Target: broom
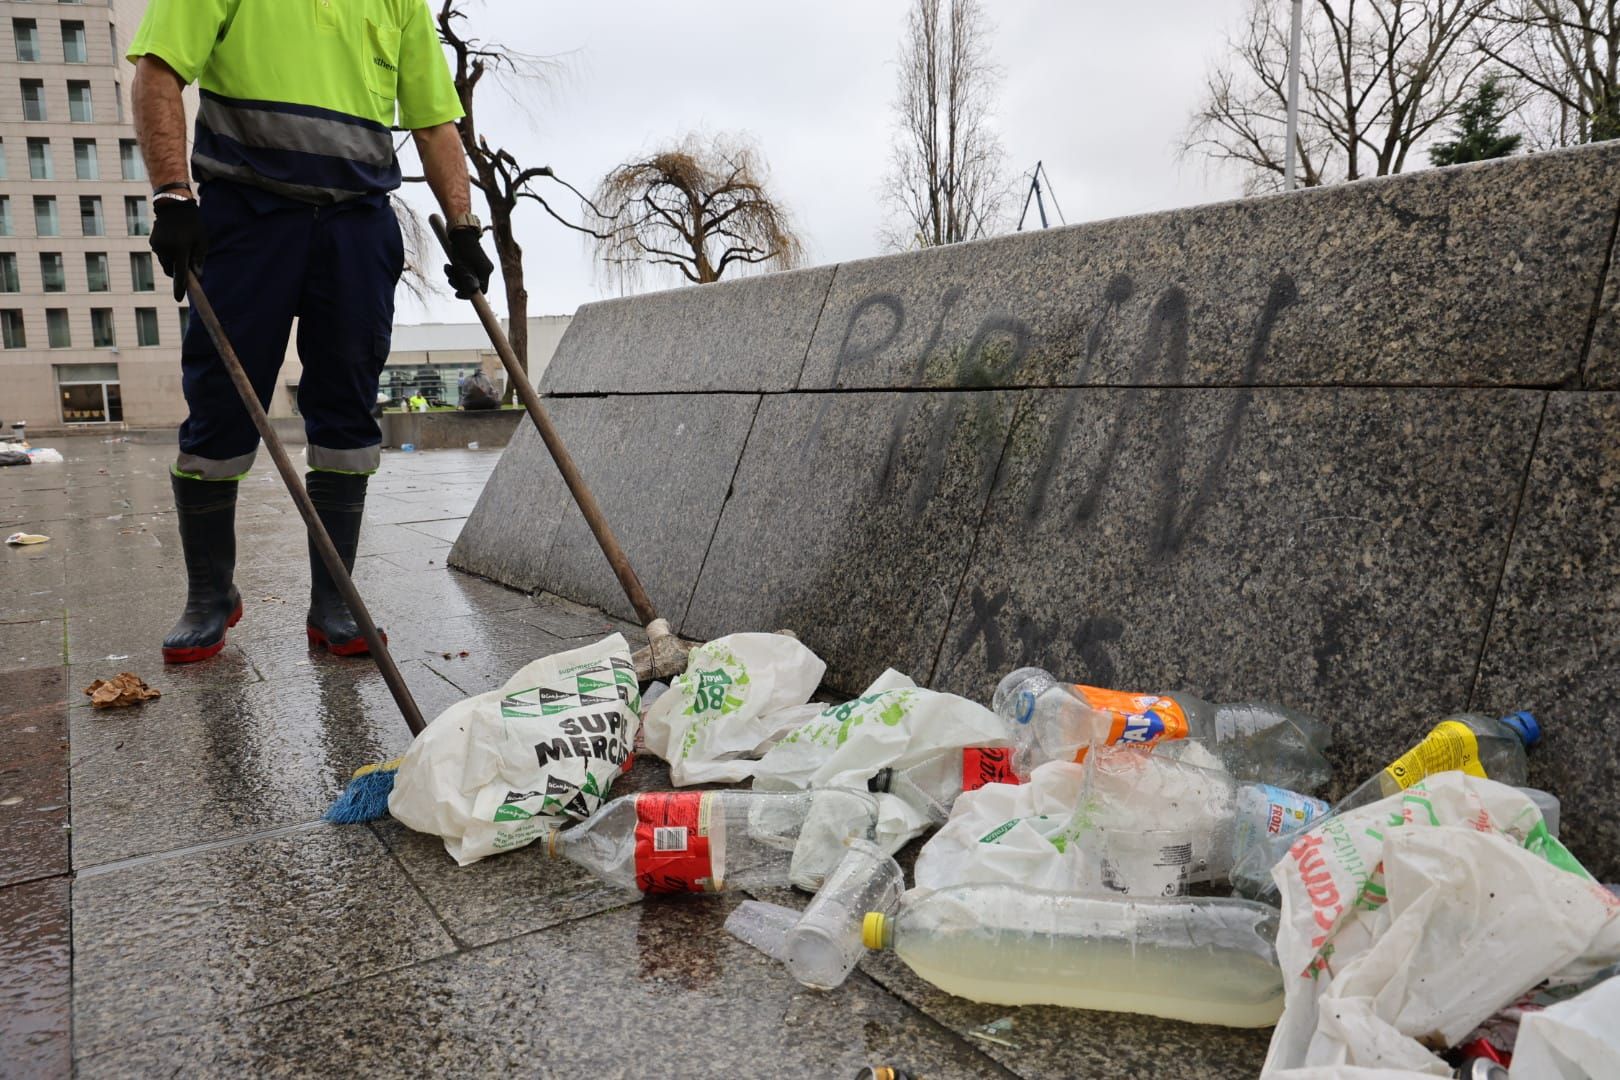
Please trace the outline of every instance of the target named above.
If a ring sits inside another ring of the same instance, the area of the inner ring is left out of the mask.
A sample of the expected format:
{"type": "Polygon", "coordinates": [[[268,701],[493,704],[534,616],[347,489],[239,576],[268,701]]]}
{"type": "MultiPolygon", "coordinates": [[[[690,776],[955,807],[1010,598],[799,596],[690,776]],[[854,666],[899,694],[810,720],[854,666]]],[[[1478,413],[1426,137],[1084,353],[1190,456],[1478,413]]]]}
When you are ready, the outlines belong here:
{"type": "MultiPolygon", "coordinates": [[[[316,550],[352,614],[385,681],[414,738],[426,727],[419,709],[313,505],[302,482],[259,401],[257,395],[194,272],[186,270],[193,311],[207,331],[283,481],[306,524],[316,550]]],[[[385,816],[398,760],[360,770],[325,817],[336,824],[373,820],[385,816]]]]}
{"type": "MultiPolygon", "coordinates": [[[[640,683],[681,674],[686,668],[688,647],[675,636],[667,621],[660,618],[596,500],[586,484],[517,357],[495,313],[482,293],[476,291],[470,299],[517,393],[646,632],[649,644],[632,658],[640,683]]],[[[336,825],[378,820],[387,815],[387,803],[400,762],[396,759],[358,768],[345,791],[327,812],[324,819],[336,825]]],[[[437,213],[429,218],[432,228],[448,256],[450,250],[445,223],[437,213]]],[[[420,733],[420,727],[412,727],[413,736],[420,733]]]]}

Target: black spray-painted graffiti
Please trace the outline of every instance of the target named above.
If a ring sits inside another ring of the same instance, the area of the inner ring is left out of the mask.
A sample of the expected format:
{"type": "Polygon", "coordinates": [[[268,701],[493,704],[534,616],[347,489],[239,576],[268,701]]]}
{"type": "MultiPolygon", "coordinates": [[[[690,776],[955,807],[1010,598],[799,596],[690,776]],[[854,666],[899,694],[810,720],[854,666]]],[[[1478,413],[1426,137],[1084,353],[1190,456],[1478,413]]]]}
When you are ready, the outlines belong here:
{"type": "MultiPolygon", "coordinates": [[[[1147,399],[1153,388],[1189,385],[1189,298],[1181,286],[1168,286],[1153,300],[1137,352],[1095,466],[1063,488],[1068,506],[1052,507],[1063,458],[1085,404],[1097,397],[1085,388],[1104,349],[1127,319],[1126,308],[1138,293],[1133,278],[1119,273],[1108,282],[1087,321],[1083,347],[1073,370],[1040,384],[1070,386],[1049,423],[1018,514],[1026,527],[1058,513],[1069,528],[1092,522],[1113,476],[1128,432],[1157,422],[1153,520],[1146,540],[1151,558],[1168,559],[1179,551],[1216,498],[1236,447],[1265,355],[1280,315],[1298,300],[1292,277],[1279,273],[1270,284],[1255,321],[1235,388],[1201,473],[1188,477],[1188,434],[1183,394],[1169,393],[1147,399]]],[[[904,495],[913,514],[921,513],[944,481],[950,447],[967,408],[977,429],[977,494],[988,496],[1010,436],[1005,405],[990,394],[951,394],[923,432],[916,432],[929,396],[910,392],[895,412],[882,460],[872,479],[882,496],[904,495]],[[901,463],[909,441],[925,438],[916,474],[908,477],[901,463]]],[[[1036,385],[1020,378],[1036,337],[1028,323],[1002,312],[985,316],[959,355],[953,372],[929,371],[940,362],[946,322],[963,297],[955,286],[944,293],[925,344],[916,355],[906,386],[958,390],[1036,385]]],[[[1026,614],[1001,615],[1009,599],[1005,590],[988,595],[975,587],[966,599],[972,607],[956,643],[958,656],[982,641],[992,671],[1014,656],[1031,657],[1048,652],[1056,631],[1071,644],[1092,678],[1107,684],[1115,668],[1106,648],[1123,632],[1117,619],[1094,617],[1060,627],[1039,626],[1026,614]]],[[[831,378],[836,387],[896,346],[906,326],[907,309],[898,295],[884,292],[868,296],[851,309],[831,378]]],[[[820,437],[830,398],[812,423],[807,455],[820,437]]]]}

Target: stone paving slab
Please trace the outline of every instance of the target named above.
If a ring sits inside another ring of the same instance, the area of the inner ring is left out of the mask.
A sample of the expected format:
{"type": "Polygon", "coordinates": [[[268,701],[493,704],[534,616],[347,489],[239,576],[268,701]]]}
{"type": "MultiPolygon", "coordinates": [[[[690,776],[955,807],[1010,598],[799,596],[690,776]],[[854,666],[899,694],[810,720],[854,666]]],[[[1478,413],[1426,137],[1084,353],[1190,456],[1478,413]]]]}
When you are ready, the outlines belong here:
{"type": "Polygon", "coordinates": [[[69,872],[69,817],[67,704],[63,668],[57,667],[0,674],[0,886],[69,872]]]}
{"type": "Polygon", "coordinates": [[[454,948],[449,936],[369,829],[316,826],[296,833],[79,874],[73,892],[75,1054],[84,1057],[138,1041],[148,1033],[183,1029],[440,956],[454,948]]]}
{"type": "Polygon", "coordinates": [[[0,888],[0,1080],[35,1080],[70,1075],[70,973],[71,967],[69,878],[57,877],[0,888]]]}
{"type": "Polygon", "coordinates": [[[858,975],[836,993],[823,995],[795,985],[777,966],[723,932],[734,898],[677,898],[643,903],[523,936],[238,1017],[230,1024],[147,1030],[157,1037],[77,1064],[81,1078],[163,1075],[181,1060],[198,1076],[277,1075],[296,1062],[298,1071],[389,1077],[512,1075],[615,1077],[848,1077],[867,1064],[902,1063],[924,1077],[1011,1077],[990,1058],[858,975]]]}
{"type": "MultiPolygon", "coordinates": [[[[366,664],[321,656],[299,678],[282,678],[152,701],[124,710],[71,709],[73,800],[73,863],[79,868],[318,819],[345,786],[356,767],[397,757],[409,744],[409,733],[379,675],[366,664]]],[[[399,666],[424,715],[431,717],[465,695],[418,661],[399,666]]]]}

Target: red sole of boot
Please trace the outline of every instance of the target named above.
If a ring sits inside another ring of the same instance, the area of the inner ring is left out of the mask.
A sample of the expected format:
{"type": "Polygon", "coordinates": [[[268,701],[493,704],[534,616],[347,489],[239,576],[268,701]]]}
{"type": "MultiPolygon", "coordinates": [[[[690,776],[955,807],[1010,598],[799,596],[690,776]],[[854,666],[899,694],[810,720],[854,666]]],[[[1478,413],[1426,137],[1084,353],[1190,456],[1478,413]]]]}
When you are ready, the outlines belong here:
{"type": "MultiPolygon", "coordinates": [[[[306,627],[306,635],[310,643],[324,648],[334,656],[357,656],[369,654],[369,648],[363,636],[337,643],[332,643],[323,632],[313,627],[306,627]]],[[[386,646],[388,639],[386,633],[379,629],[379,635],[386,646]]]]}
{"type": "MultiPolygon", "coordinates": [[[[164,662],[178,664],[198,662],[212,657],[224,649],[225,637],[223,633],[219,641],[208,645],[185,647],[164,647],[162,650],[164,662]]],[[[227,629],[235,627],[243,616],[243,606],[239,603],[227,621],[227,629]]]]}

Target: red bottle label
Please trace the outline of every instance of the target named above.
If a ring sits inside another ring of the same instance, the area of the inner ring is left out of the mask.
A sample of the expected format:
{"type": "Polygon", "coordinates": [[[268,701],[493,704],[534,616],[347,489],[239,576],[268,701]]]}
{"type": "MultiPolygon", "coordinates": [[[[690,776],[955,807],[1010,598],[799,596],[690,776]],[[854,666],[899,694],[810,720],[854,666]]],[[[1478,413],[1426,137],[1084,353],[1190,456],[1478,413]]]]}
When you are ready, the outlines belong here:
{"type": "Polygon", "coordinates": [[[1019,784],[1019,780],[1013,770],[1012,763],[1013,750],[1009,747],[968,747],[963,749],[962,778],[962,791],[973,791],[991,783],[1019,784]]]}
{"type": "Polygon", "coordinates": [[[719,890],[711,864],[709,825],[711,793],[703,792],[639,793],[635,798],[638,821],[635,836],[636,887],[644,893],[711,892],[719,890]]]}

